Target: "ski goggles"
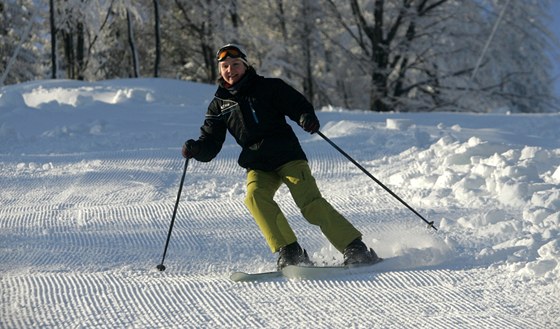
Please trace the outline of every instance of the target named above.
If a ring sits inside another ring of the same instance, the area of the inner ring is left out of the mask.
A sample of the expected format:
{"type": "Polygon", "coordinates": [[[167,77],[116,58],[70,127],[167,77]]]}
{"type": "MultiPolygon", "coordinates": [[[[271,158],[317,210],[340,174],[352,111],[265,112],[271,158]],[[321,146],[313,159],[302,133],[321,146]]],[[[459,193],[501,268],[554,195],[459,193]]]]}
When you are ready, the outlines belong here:
{"type": "Polygon", "coordinates": [[[220,62],[224,60],[228,57],[233,58],[240,58],[245,59],[246,55],[238,48],[236,46],[230,45],[226,45],[228,46],[223,47],[219,50],[218,51],[216,55],[217,61],[220,62]]]}

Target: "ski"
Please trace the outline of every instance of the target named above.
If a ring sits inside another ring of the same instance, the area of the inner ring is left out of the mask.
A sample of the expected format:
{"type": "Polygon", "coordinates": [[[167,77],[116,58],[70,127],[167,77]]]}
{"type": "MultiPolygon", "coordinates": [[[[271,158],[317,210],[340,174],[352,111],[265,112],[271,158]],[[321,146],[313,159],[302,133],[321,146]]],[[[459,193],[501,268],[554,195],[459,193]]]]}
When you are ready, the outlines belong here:
{"type": "Polygon", "coordinates": [[[371,271],[371,268],[383,260],[381,257],[375,263],[362,265],[352,265],[346,266],[342,265],[338,266],[320,266],[298,265],[291,265],[284,268],[280,271],[274,271],[253,273],[241,272],[235,272],[230,275],[230,280],[237,282],[251,282],[264,281],[282,277],[289,279],[310,280],[318,280],[336,277],[340,275],[351,274],[366,273],[371,271]]]}
{"type": "Polygon", "coordinates": [[[251,273],[243,272],[235,272],[230,275],[230,280],[237,282],[245,282],[260,281],[272,279],[284,276],[281,271],[270,271],[268,272],[251,273]]]}
{"type": "Polygon", "coordinates": [[[370,272],[374,266],[383,260],[381,257],[376,262],[371,264],[339,266],[313,266],[291,265],[282,269],[282,275],[288,279],[309,280],[317,280],[333,278],[341,275],[365,273],[370,272]]]}

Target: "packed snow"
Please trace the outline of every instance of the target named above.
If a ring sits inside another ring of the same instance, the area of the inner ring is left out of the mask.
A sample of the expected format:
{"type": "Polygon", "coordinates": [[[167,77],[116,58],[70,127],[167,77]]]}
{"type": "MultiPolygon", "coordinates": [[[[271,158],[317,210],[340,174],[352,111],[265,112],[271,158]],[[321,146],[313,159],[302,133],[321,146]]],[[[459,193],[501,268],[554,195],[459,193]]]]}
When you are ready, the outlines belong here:
{"type": "MultiPolygon", "coordinates": [[[[432,229],[317,135],[309,135],[294,125],[323,195],[364,234],[364,241],[388,261],[369,271],[316,280],[292,280],[277,278],[254,283],[233,283],[228,276],[235,271],[259,272],[273,270],[276,262],[243,204],[246,172],[235,163],[240,149],[229,136],[220,155],[209,164],[190,160],[165,263],[167,271],[158,271],[184,164],[179,148],[186,139],[197,137],[208,104],[214,94],[215,86],[165,79],[138,79],[91,82],[55,80],[30,82],[0,88],[0,328],[306,328],[560,328],[560,114],[510,114],[500,108],[493,114],[449,113],[375,113],[326,107],[318,111],[323,133],[439,229],[432,229]]],[[[343,257],[328,243],[317,228],[305,222],[284,186],[275,196],[314,262],[330,265],[341,263],[343,257]]]]}

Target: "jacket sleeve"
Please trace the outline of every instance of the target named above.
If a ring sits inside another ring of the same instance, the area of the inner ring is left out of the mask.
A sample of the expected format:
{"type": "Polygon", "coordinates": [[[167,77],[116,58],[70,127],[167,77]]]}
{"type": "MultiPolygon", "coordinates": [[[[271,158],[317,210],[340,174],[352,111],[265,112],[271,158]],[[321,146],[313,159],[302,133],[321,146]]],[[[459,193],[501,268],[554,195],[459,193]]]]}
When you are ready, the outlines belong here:
{"type": "Polygon", "coordinates": [[[298,123],[302,114],[309,113],[315,116],[315,111],[312,105],[305,97],[305,96],[285,82],[279,79],[275,79],[276,87],[272,90],[276,90],[275,100],[282,112],[292,120],[298,123]]]}
{"type": "Polygon", "coordinates": [[[201,134],[198,140],[200,151],[194,158],[199,161],[204,162],[208,162],[215,158],[219,152],[220,152],[226,137],[227,128],[225,122],[217,112],[215,102],[211,102],[208,109],[204,122],[201,128],[200,127],[201,134]]]}

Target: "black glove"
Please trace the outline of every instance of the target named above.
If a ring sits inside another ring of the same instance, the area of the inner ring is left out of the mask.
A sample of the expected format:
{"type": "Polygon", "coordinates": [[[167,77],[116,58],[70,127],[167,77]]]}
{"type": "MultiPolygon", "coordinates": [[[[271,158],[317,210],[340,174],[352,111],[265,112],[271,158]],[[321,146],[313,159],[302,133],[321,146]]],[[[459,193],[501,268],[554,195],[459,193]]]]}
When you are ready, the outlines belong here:
{"type": "Polygon", "coordinates": [[[300,126],[307,132],[311,133],[312,134],[317,132],[320,128],[320,124],[318,118],[312,113],[305,113],[301,115],[299,122],[300,126]]]}
{"type": "Polygon", "coordinates": [[[200,143],[196,141],[191,139],[187,141],[183,144],[182,151],[182,156],[185,158],[192,158],[197,155],[200,151],[200,143]]]}

